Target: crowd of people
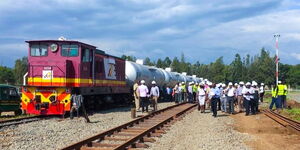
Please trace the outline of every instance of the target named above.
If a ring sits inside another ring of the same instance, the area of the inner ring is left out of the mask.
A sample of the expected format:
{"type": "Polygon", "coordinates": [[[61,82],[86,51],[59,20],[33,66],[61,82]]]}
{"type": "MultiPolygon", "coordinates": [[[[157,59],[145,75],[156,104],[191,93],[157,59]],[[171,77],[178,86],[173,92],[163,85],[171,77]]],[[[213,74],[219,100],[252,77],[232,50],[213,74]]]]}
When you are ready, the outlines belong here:
{"type": "MultiPolygon", "coordinates": [[[[176,104],[177,103],[187,102],[192,103],[198,103],[198,109],[202,114],[206,110],[210,110],[213,114],[216,118],[218,109],[224,113],[231,114],[245,112],[246,117],[251,114],[254,115],[259,112],[259,104],[264,101],[265,88],[264,83],[260,83],[260,85],[254,81],[245,83],[243,82],[235,83],[229,82],[228,84],[220,83],[216,84],[209,81],[206,79],[199,83],[192,82],[186,83],[185,82],[177,83],[174,88],[166,87],[165,93],[165,98],[174,100],[176,104]]],[[[146,85],[144,80],[140,80],[140,84],[136,83],[133,88],[134,92],[136,110],[144,112],[144,111],[148,112],[148,106],[151,105],[155,111],[157,108],[157,102],[160,96],[160,90],[155,81],[152,81],[150,91],[146,85]]],[[[272,110],[274,103],[277,110],[279,110],[286,107],[286,101],[287,87],[280,81],[278,86],[273,85],[272,92],[272,101],[269,107],[272,110]]]]}
{"type": "Polygon", "coordinates": [[[173,88],[173,92],[174,98],[176,103],[180,103],[185,101],[188,102],[198,102],[199,106],[198,109],[201,113],[205,113],[205,109],[210,109],[211,113],[212,111],[215,118],[217,115],[217,111],[220,110],[225,113],[232,114],[245,111],[247,115],[251,114],[255,114],[260,111],[258,110],[259,101],[263,102],[263,99],[265,91],[264,85],[262,82],[259,87],[258,85],[254,80],[252,83],[248,82],[245,85],[244,82],[235,83],[229,82],[228,85],[221,83],[216,84],[212,83],[205,79],[203,82],[199,83],[190,82],[188,86],[186,87],[184,82],[178,84],[173,88]],[[237,111],[234,111],[236,107],[237,111]]]}

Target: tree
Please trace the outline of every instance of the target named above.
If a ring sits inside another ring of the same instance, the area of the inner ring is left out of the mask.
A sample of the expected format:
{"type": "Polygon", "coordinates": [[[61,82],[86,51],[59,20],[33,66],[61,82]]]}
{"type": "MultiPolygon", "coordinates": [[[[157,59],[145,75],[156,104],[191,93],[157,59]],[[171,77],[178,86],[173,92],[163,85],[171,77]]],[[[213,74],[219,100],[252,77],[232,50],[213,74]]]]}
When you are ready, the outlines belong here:
{"type": "Polygon", "coordinates": [[[18,59],[15,61],[15,65],[13,70],[15,79],[15,83],[19,85],[21,85],[23,81],[23,77],[26,72],[27,72],[28,68],[28,61],[27,57],[22,57],[24,58],[18,59]]]}
{"type": "Polygon", "coordinates": [[[5,67],[0,66],[0,84],[14,84],[14,80],[15,82],[14,76],[13,69],[9,68],[4,66],[5,67]]]}
{"type": "Polygon", "coordinates": [[[160,68],[164,68],[164,66],[163,61],[159,58],[156,63],[156,67],[160,68]]]}

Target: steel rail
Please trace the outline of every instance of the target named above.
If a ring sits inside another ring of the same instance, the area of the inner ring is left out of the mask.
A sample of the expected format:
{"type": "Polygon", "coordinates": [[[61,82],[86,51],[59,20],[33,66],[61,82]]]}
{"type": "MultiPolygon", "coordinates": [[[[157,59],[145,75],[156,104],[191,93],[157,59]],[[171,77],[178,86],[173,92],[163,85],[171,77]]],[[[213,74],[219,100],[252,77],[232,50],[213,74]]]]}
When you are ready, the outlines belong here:
{"type": "Polygon", "coordinates": [[[264,114],[273,120],[285,127],[290,127],[298,131],[300,131],[300,123],[296,121],[281,115],[277,113],[273,112],[269,110],[264,110],[264,112],[263,110],[264,114]]]}
{"type": "Polygon", "coordinates": [[[150,142],[149,137],[156,136],[160,134],[165,133],[162,129],[169,125],[173,121],[177,118],[193,108],[198,105],[194,104],[183,103],[175,105],[156,111],[152,113],[119,126],[108,130],[94,136],[86,139],[74,144],[67,146],[61,150],[88,149],[95,149],[93,148],[102,149],[110,149],[121,150],[126,149],[130,147],[137,147],[139,145],[145,146],[145,144],[141,143],[145,141],[146,138],[150,142]],[[106,140],[111,141],[115,140],[123,142],[122,143],[116,144],[106,144],[101,142],[106,140]],[[126,136],[126,138],[118,138],[115,136],[126,136]],[[108,146],[110,148],[104,148],[108,146]]]}
{"type": "Polygon", "coordinates": [[[0,128],[2,127],[21,124],[32,122],[37,121],[43,118],[45,116],[29,116],[31,117],[26,117],[14,119],[2,120],[0,120],[0,128]]]}

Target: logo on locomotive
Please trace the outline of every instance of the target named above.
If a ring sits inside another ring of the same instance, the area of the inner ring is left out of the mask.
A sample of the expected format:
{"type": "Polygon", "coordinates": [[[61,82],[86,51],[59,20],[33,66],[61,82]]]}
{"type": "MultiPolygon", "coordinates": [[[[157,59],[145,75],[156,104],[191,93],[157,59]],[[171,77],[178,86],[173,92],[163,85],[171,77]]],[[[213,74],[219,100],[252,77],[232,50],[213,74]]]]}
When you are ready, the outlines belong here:
{"type": "Polygon", "coordinates": [[[116,75],[115,64],[115,59],[110,58],[106,59],[105,57],[104,61],[105,67],[105,74],[107,79],[116,79],[116,75]]]}

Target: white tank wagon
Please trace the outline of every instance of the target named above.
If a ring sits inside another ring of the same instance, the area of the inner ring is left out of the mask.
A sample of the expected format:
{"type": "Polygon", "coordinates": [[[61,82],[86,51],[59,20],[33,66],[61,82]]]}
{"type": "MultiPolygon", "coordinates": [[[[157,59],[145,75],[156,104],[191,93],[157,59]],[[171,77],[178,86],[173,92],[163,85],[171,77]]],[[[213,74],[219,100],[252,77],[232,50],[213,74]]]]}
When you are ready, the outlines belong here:
{"type": "Polygon", "coordinates": [[[165,78],[164,74],[160,69],[153,67],[143,65],[135,63],[130,61],[126,61],[125,65],[125,69],[126,79],[128,85],[131,86],[136,82],[138,82],[141,80],[145,80],[146,84],[149,85],[150,85],[153,80],[155,80],[158,86],[163,86],[165,82],[165,78]]]}

